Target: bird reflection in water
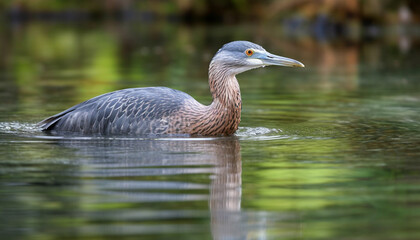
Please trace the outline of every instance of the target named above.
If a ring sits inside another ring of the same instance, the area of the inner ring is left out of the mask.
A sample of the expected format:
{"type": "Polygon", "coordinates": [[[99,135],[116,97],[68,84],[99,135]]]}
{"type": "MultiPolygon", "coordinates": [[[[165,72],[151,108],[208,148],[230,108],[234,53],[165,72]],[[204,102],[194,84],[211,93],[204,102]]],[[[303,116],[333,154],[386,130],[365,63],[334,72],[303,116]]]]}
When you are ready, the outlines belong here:
{"type": "Polygon", "coordinates": [[[242,173],[242,169],[239,140],[229,142],[229,144],[220,146],[217,153],[218,164],[210,186],[210,193],[209,206],[211,214],[211,227],[214,240],[215,239],[246,239],[246,233],[247,233],[245,225],[242,221],[241,209],[242,181],[241,175],[242,173]]]}
{"type": "MultiPolygon", "coordinates": [[[[247,224],[241,210],[241,174],[242,170],[239,140],[235,137],[227,137],[223,138],[215,138],[135,139],[120,140],[116,139],[107,139],[87,141],[75,140],[59,140],[59,144],[74,149],[78,159],[83,159],[79,162],[81,166],[77,174],[82,176],[87,185],[95,185],[89,187],[89,191],[96,196],[105,195],[107,197],[100,197],[100,201],[121,203],[125,202],[136,203],[161,202],[162,210],[166,208],[165,202],[194,201],[201,201],[207,199],[206,195],[196,193],[198,189],[207,189],[208,186],[198,183],[193,183],[195,174],[209,174],[211,179],[208,199],[209,203],[211,230],[214,239],[245,239],[248,233],[247,224]],[[169,180],[173,177],[177,176],[174,181],[169,180]]],[[[154,211],[158,210],[144,209],[131,209],[135,211],[154,211]]],[[[188,204],[184,205],[178,210],[183,211],[188,204]]]]}

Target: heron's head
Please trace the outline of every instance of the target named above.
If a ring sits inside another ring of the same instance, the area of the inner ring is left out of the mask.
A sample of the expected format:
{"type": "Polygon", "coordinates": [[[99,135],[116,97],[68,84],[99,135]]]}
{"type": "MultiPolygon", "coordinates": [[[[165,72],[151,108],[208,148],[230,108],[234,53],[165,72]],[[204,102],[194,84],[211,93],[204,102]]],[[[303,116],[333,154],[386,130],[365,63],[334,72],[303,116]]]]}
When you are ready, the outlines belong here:
{"type": "Polygon", "coordinates": [[[226,44],[220,49],[218,51],[212,60],[212,64],[218,67],[222,67],[224,71],[227,71],[231,74],[235,75],[251,69],[267,66],[273,65],[291,67],[305,67],[302,63],[293,59],[275,55],[268,52],[262,47],[254,43],[246,41],[235,41],[226,44]]]}

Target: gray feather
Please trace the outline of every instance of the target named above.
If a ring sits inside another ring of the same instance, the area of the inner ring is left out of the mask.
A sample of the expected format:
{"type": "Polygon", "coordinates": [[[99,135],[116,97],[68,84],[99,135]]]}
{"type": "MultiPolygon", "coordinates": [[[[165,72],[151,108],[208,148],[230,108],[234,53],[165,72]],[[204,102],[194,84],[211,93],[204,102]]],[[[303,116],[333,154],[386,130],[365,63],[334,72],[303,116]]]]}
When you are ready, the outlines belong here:
{"type": "Polygon", "coordinates": [[[74,106],[62,112],[48,118],[39,123],[42,130],[51,130],[61,132],[78,132],[88,134],[94,133],[107,134],[145,134],[154,133],[150,130],[161,124],[161,120],[174,114],[183,106],[185,99],[194,99],[187,94],[176,90],[164,87],[149,87],[147,88],[133,88],[116,91],[96,97],[74,106]]]}

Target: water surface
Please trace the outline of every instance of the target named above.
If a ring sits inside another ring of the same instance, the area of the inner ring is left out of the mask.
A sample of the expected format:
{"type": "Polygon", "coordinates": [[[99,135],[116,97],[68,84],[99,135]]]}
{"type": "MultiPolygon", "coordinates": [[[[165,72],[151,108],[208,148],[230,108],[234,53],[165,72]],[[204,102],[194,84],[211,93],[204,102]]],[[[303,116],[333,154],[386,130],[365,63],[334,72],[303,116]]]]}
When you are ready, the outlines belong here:
{"type": "Polygon", "coordinates": [[[36,22],[18,26],[2,26],[2,40],[7,51],[1,56],[0,107],[0,224],[2,236],[8,239],[329,239],[420,239],[420,71],[414,35],[410,52],[398,46],[399,35],[364,43],[338,39],[322,43],[310,37],[296,39],[285,35],[280,28],[261,28],[257,26],[207,27],[198,26],[119,24],[112,23],[81,26],[36,22]],[[207,67],[211,57],[223,43],[238,39],[246,39],[261,43],[268,51],[300,60],[306,64],[306,69],[265,68],[239,75],[243,101],[242,125],[234,137],[155,138],[143,137],[53,136],[40,132],[35,125],[37,121],[96,95],[126,87],[167,86],[187,92],[203,103],[211,102],[207,84],[207,67]],[[255,39],[255,30],[261,38],[255,39]]]}

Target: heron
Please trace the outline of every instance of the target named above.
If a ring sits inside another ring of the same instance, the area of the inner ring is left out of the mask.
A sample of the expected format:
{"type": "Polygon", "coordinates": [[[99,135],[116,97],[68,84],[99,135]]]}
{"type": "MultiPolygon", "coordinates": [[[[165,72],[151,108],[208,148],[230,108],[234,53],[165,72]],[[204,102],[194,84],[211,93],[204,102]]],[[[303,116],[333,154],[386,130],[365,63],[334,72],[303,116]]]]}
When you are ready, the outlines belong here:
{"type": "Polygon", "coordinates": [[[152,87],[123,89],[100,95],[69,108],[38,123],[41,130],[59,133],[67,132],[85,134],[114,135],[181,135],[226,136],[233,135],[238,128],[241,118],[242,103],[240,89],[236,75],[252,69],[273,65],[291,67],[305,67],[302,63],[296,60],[272,54],[259,45],[248,41],[233,41],[222,46],[213,57],[209,65],[208,78],[212,101],[210,105],[203,105],[184,92],[165,87],[152,87]]]}

